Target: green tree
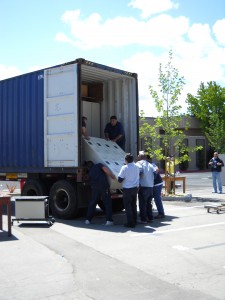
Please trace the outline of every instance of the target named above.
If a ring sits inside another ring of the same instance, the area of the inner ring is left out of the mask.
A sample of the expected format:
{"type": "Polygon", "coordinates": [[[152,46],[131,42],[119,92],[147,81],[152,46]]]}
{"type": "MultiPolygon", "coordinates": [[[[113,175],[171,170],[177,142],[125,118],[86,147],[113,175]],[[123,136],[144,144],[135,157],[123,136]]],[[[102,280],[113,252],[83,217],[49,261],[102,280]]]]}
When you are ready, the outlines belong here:
{"type": "Polygon", "coordinates": [[[209,126],[207,127],[205,127],[205,134],[208,140],[209,144],[214,150],[219,152],[220,153],[225,153],[225,135],[224,131],[225,127],[225,121],[219,117],[217,113],[214,111],[210,114],[209,119],[209,126]]]}
{"type": "Polygon", "coordinates": [[[158,160],[165,160],[167,156],[171,155],[175,156],[176,163],[180,163],[190,160],[188,153],[197,149],[200,147],[190,148],[183,142],[186,137],[185,132],[188,128],[189,124],[187,121],[184,129],[179,129],[182,116],[180,113],[181,107],[178,102],[184,85],[185,84],[184,77],[180,76],[178,70],[172,66],[172,62],[173,54],[171,50],[169,53],[169,60],[164,69],[161,63],[159,69],[159,88],[157,92],[152,86],[149,87],[150,93],[154,102],[159,115],[154,120],[154,124],[152,125],[145,122],[144,113],[141,113],[141,117],[140,136],[144,139],[147,150],[150,155],[158,160]],[[159,144],[159,139],[161,139],[161,144],[159,144]]]}
{"type": "Polygon", "coordinates": [[[224,136],[225,128],[225,88],[220,87],[216,82],[210,81],[205,85],[202,81],[195,97],[188,93],[186,101],[188,105],[188,112],[193,115],[201,121],[201,127],[209,142],[210,146],[219,152],[225,152],[225,134],[224,136]]]}
{"type": "Polygon", "coordinates": [[[191,94],[188,94],[187,97],[186,101],[188,105],[187,109],[190,114],[195,116],[196,118],[200,119],[203,127],[204,128],[209,126],[209,117],[213,112],[217,113],[220,118],[224,119],[225,117],[225,88],[220,87],[215,81],[209,81],[206,86],[202,81],[195,97],[191,94]]]}

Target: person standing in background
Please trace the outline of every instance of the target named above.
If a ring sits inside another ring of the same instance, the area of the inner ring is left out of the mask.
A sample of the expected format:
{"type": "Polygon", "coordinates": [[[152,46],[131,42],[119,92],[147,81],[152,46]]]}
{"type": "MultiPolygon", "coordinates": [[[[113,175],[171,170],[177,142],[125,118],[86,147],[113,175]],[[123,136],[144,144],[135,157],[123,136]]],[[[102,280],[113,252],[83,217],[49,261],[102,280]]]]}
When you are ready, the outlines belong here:
{"type": "Polygon", "coordinates": [[[213,158],[211,158],[209,162],[209,166],[211,167],[212,176],[213,188],[213,193],[217,193],[217,184],[218,186],[219,192],[221,195],[222,191],[221,173],[222,168],[224,165],[223,161],[219,158],[218,152],[214,152],[214,154],[213,158]]]}

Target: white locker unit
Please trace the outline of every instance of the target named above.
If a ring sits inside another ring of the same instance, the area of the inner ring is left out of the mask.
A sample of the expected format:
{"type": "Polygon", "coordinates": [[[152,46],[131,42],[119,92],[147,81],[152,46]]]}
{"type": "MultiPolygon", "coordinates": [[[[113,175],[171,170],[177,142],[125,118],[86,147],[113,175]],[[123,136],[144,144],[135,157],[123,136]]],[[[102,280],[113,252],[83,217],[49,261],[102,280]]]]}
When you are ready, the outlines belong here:
{"type": "Polygon", "coordinates": [[[83,116],[87,117],[88,121],[87,122],[87,131],[89,136],[93,136],[100,137],[101,134],[100,129],[100,103],[94,103],[86,101],[82,101],[83,109],[83,116]]]}
{"type": "MultiPolygon", "coordinates": [[[[95,163],[101,163],[110,169],[110,170],[116,177],[116,179],[121,168],[125,162],[125,152],[114,142],[99,138],[91,137],[90,140],[83,139],[84,143],[83,142],[84,152],[84,157],[86,161],[90,160],[94,162],[95,163]]],[[[117,180],[113,180],[109,177],[110,187],[112,189],[121,189],[122,185],[117,180]]]]}

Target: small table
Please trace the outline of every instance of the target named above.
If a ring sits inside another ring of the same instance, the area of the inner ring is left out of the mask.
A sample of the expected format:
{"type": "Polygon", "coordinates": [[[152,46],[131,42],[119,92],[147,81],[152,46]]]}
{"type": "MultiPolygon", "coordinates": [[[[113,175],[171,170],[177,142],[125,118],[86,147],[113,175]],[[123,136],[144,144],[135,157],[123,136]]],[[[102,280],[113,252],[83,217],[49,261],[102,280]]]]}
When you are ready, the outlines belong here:
{"type": "Polygon", "coordinates": [[[179,177],[170,176],[166,177],[164,177],[166,176],[162,177],[163,181],[165,181],[165,186],[168,193],[170,190],[170,183],[175,181],[176,184],[176,181],[183,181],[183,193],[185,193],[186,189],[186,177],[179,176],[179,177]]]}
{"type": "Polygon", "coordinates": [[[8,225],[8,236],[11,236],[11,198],[7,196],[2,196],[4,197],[0,197],[0,230],[2,230],[2,222],[3,224],[2,220],[3,216],[2,211],[2,206],[5,205],[7,206],[8,225]]]}

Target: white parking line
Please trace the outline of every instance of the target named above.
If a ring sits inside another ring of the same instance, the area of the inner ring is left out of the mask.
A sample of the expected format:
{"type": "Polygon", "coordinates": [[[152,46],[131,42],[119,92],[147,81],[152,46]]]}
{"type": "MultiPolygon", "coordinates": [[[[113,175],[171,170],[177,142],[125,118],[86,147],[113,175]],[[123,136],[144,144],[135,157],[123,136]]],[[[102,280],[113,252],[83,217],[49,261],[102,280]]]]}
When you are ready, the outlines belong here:
{"type": "Polygon", "coordinates": [[[155,230],[155,229],[154,227],[148,226],[144,226],[147,228],[152,229],[156,231],[152,231],[154,232],[145,233],[131,234],[131,237],[145,236],[150,235],[159,235],[167,233],[183,231],[196,229],[203,228],[211,227],[220,225],[224,225],[225,223],[225,222],[218,222],[220,223],[216,223],[201,225],[186,227],[172,229],[168,230],[155,230]]]}

